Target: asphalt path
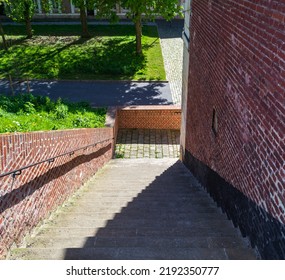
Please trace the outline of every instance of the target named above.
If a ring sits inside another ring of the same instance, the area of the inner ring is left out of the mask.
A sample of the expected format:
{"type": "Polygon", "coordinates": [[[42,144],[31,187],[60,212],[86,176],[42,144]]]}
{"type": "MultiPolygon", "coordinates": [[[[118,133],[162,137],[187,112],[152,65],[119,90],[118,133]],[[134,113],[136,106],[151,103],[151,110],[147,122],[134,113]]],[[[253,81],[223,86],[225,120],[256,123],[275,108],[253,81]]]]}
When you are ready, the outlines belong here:
{"type": "MultiPolygon", "coordinates": [[[[59,98],[73,102],[83,101],[87,101],[94,107],[117,106],[146,105],[168,105],[173,104],[170,88],[168,82],[145,82],[123,81],[30,81],[29,84],[30,92],[36,95],[40,95],[49,96],[53,101],[59,98]]],[[[17,94],[20,93],[27,93],[27,82],[18,82],[13,85],[14,92],[17,94]]],[[[0,93],[8,94],[12,92],[9,82],[6,80],[0,80],[0,93]]]]}

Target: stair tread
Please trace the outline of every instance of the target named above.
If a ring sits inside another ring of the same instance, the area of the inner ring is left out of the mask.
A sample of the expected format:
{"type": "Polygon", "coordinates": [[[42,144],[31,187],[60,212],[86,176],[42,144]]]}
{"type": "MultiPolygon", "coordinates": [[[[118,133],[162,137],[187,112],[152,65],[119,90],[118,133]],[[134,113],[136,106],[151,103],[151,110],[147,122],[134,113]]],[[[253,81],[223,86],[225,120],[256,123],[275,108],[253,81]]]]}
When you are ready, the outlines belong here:
{"type": "Polygon", "coordinates": [[[85,247],[83,248],[92,247],[90,248],[97,247],[157,247],[155,248],[164,247],[166,243],[168,247],[181,248],[234,248],[240,246],[244,246],[244,240],[236,239],[229,237],[219,237],[211,236],[213,237],[204,236],[182,237],[119,237],[110,238],[106,237],[87,236],[81,237],[59,237],[55,239],[49,236],[39,236],[36,238],[30,238],[27,242],[26,247],[41,248],[76,248],[85,247]]]}
{"type": "MultiPolygon", "coordinates": [[[[103,247],[101,248],[77,248],[55,249],[56,248],[36,249],[31,248],[25,249],[16,249],[14,254],[11,255],[10,259],[18,259],[19,257],[22,259],[47,259],[51,260],[55,259],[78,260],[149,260],[153,260],[157,259],[162,260],[184,260],[195,259],[199,260],[201,259],[205,260],[232,259],[232,248],[151,248],[147,247],[142,249],[141,247],[123,247],[117,248],[103,247]]],[[[254,255],[249,253],[247,249],[239,248],[235,248],[236,256],[235,254],[235,259],[255,259],[254,255]]]]}

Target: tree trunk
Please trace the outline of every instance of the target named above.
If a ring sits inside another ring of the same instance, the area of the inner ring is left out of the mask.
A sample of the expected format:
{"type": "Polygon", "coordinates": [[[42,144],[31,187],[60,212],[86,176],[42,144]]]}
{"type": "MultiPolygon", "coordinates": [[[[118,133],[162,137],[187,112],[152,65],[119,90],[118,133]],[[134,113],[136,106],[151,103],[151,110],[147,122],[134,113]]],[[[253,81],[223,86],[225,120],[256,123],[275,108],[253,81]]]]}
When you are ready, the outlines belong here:
{"type": "Polygon", "coordinates": [[[25,19],[25,23],[26,27],[27,38],[32,38],[33,35],[32,30],[31,21],[29,17],[25,19]]]}
{"type": "Polygon", "coordinates": [[[80,17],[82,29],[82,33],[81,37],[84,38],[90,38],[91,36],[88,30],[87,17],[86,13],[86,9],[84,5],[83,4],[80,8],[80,17]]]}
{"type": "Polygon", "coordinates": [[[8,51],[8,49],[7,45],[4,31],[2,25],[1,20],[0,23],[0,33],[2,38],[3,44],[3,48],[4,46],[5,51],[8,51]]]}
{"type": "Polygon", "coordinates": [[[25,2],[24,7],[24,16],[26,28],[27,38],[32,38],[33,34],[32,33],[31,18],[30,13],[30,4],[27,2],[25,2]]]}
{"type": "Polygon", "coordinates": [[[141,15],[139,15],[141,14],[137,15],[135,23],[136,35],[136,52],[138,55],[142,54],[142,28],[141,19],[141,15]]]}

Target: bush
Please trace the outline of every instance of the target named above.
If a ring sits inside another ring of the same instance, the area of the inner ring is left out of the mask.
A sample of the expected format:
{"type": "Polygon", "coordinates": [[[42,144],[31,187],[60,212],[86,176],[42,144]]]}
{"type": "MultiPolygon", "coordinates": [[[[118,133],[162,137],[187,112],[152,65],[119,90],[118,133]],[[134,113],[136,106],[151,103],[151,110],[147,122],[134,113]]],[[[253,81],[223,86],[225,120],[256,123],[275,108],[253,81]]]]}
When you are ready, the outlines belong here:
{"type": "Polygon", "coordinates": [[[105,122],[106,110],[105,108],[93,109],[87,102],[71,103],[59,99],[55,102],[51,101],[49,97],[39,96],[35,96],[31,94],[24,94],[13,96],[0,95],[0,133],[15,132],[22,132],[42,130],[51,130],[75,128],[87,128],[104,127],[105,122]]]}
{"type": "Polygon", "coordinates": [[[67,117],[68,113],[68,106],[64,104],[60,104],[62,103],[58,104],[57,104],[54,110],[55,118],[58,119],[65,119],[67,117]]]}

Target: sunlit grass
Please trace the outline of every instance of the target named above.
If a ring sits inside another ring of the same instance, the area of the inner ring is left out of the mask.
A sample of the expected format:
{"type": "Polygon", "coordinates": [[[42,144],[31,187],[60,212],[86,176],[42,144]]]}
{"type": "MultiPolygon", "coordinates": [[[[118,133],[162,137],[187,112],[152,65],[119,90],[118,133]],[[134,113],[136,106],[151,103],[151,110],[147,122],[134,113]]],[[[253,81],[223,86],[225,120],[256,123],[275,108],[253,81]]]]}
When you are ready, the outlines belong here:
{"type": "Polygon", "coordinates": [[[34,26],[34,38],[30,39],[25,39],[24,34],[25,29],[21,26],[5,26],[5,31],[8,37],[8,43],[11,45],[7,54],[3,49],[0,49],[0,78],[5,78],[10,74],[12,77],[19,78],[27,77],[31,79],[53,79],[96,80],[104,79],[113,80],[165,80],[165,74],[162,55],[156,26],[145,26],[143,29],[143,35],[142,39],[144,52],[142,56],[138,56],[135,51],[135,34],[133,26],[123,26],[119,25],[105,26],[90,26],[90,31],[93,37],[89,39],[80,39],[80,26],[57,26],[53,25],[51,26],[34,26]]]}

